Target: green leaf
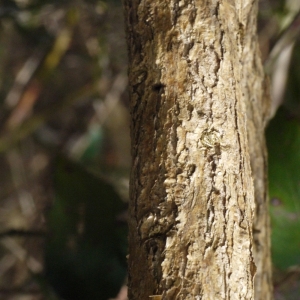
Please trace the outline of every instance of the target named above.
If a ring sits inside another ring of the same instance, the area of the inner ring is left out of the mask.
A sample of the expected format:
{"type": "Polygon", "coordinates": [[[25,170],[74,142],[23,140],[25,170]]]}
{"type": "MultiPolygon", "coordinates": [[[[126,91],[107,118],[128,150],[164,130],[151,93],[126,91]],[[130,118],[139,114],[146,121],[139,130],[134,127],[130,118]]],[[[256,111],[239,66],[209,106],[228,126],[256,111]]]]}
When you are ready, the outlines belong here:
{"type": "Polygon", "coordinates": [[[101,299],[105,300],[116,295],[125,279],[126,274],[127,226],[117,221],[117,216],[127,208],[112,186],[107,181],[89,172],[79,164],[60,157],[57,162],[54,178],[56,195],[54,204],[48,216],[48,221],[51,232],[51,237],[47,243],[46,258],[47,274],[58,293],[65,299],[88,299],[101,299]]]}
{"type": "Polygon", "coordinates": [[[300,130],[299,123],[291,118],[285,110],[281,109],[270,123],[267,129],[267,140],[269,156],[269,190],[271,202],[270,210],[271,214],[272,236],[272,245],[273,261],[276,267],[283,269],[296,264],[300,264],[300,130]]]}

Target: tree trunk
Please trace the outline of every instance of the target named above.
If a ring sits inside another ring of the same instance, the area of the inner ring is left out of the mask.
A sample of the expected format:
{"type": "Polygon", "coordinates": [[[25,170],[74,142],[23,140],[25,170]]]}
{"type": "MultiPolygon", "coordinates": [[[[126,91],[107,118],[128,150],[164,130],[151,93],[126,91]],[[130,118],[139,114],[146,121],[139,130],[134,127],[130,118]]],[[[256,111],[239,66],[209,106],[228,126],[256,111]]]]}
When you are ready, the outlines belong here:
{"type": "Polygon", "coordinates": [[[267,155],[264,130],[270,115],[270,105],[269,80],[265,77],[256,35],[256,26],[252,25],[256,23],[256,7],[254,6],[251,11],[249,6],[248,22],[253,26],[247,26],[244,35],[243,51],[244,55],[242,59],[243,63],[243,76],[242,87],[247,109],[247,125],[248,141],[251,167],[255,193],[255,210],[253,224],[253,252],[254,260],[257,269],[254,282],[255,300],[268,300],[273,298],[272,270],[270,244],[270,225],[268,207],[268,192],[267,169],[267,155]]]}
{"type": "Polygon", "coordinates": [[[248,79],[245,81],[244,92],[248,97],[247,106],[247,117],[248,139],[250,158],[255,194],[255,210],[253,228],[254,247],[253,250],[254,259],[257,269],[255,277],[255,300],[268,300],[273,298],[272,272],[270,244],[270,226],[268,206],[267,156],[265,137],[264,132],[266,123],[267,123],[270,111],[270,107],[269,82],[267,78],[263,81],[264,74],[260,59],[260,54],[257,45],[253,45],[254,37],[248,39],[249,48],[246,65],[248,65],[244,70],[244,76],[248,79]],[[254,65],[255,67],[255,72],[249,72],[254,65]]]}
{"type": "MultiPolygon", "coordinates": [[[[268,206],[268,193],[267,170],[267,158],[266,145],[264,136],[264,132],[267,114],[262,114],[267,108],[266,104],[269,103],[269,99],[268,94],[264,94],[265,89],[252,91],[253,90],[248,89],[248,94],[255,99],[247,104],[247,113],[248,139],[252,173],[253,177],[255,193],[255,210],[253,228],[253,239],[254,237],[253,249],[254,261],[257,268],[255,278],[255,300],[269,300],[273,298],[272,267],[271,261],[270,226],[268,206]]],[[[264,84],[268,85],[268,81],[264,84]]],[[[264,87],[268,90],[268,86],[264,87]]],[[[251,86],[249,83],[248,88],[251,86]]]]}
{"type": "MultiPolygon", "coordinates": [[[[248,0],[205,1],[195,0],[176,1],[156,0],[124,0],[129,56],[129,77],[132,121],[131,126],[133,164],[132,168],[129,231],[129,299],[167,299],[239,299],[254,299],[254,276],[256,269],[253,256],[253,243],[252,228],[258,224],[267,225],[266,210],[265,164],[257,166],[254,154],[260,163],[265,161],[263,132],[265,121],[265,110],[261,110],[263,103],[263,72],[257,52],[256,25],[257,2],[248,0]],[[260,172],[260,178],[254,181],[255,187],[260,186],[260,191],[254,193],[253,179],[251,173],[250,158],[255,172],[260,172]],[[262,215],[254,223],[255,195],[262,205],[257,208],[262,215]],[[254,137],[260,141],[258,149],[252,145],[254,137]]],[[[257,235],[258,244],[268,241],[267,233],[263,227],[263,234],[257,235]]],[[[254,247],[256,259],[262,272],[260,248],[254,247]]],[[[265,259],[269,259],[268,244],[264,250],[265,259]]],[[[257,286],[261,287],[264,279],[260,277],[257,286]]]]}

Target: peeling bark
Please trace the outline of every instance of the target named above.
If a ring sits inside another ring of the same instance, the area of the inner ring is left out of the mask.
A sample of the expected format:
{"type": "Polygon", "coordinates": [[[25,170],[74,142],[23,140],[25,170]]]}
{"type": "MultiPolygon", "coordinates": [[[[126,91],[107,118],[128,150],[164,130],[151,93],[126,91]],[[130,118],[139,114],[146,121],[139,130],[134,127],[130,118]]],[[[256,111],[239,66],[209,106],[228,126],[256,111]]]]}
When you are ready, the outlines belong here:
{"type": "MultiPolygon", "coordinates": [[[[256,56],[256,18],[257,2],[248,0],[224,1],[212,1],[188,0],[182,1],[124,0],[129,56],[129,77],[131,104],[131,130],[133,163],[131,177],[129,235],[129,300],[147,299],[157,294],[157,299],[200,299],[204,300],[231,299],[254,299],[254,276],[256,269],[252,252],[253,244],[252,232],[255,208],[254,186],[251,173],[250,158],[254,151],[249,142],[254,137],[260,137],[260,155],[264,154],[263,126],[264,118],[259,116],[260,126],[253,136],[246,120],[250,118],[255,126],[257,121],[251,110],[260,113],[249,101],[262,103],[262,93],[263,75],[260,61],[256,56]]],[[[264,170],[260,169],[264,177],[264,170]]]]}

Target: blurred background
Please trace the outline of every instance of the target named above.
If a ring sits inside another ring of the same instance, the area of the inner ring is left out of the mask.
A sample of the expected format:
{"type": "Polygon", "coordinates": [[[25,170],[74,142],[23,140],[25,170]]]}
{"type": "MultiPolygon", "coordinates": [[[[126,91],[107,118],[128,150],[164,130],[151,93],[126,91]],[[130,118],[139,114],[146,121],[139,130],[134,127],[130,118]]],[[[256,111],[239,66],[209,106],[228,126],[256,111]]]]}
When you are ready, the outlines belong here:
{"type": "MultiPolygon", "coordinates": [[[[127,93],[127,56],[123,18],[122,4],[120,0],[1,0],[0,5],[0,299],[19,300],[89,300],[126,299],[127,210],[130,157],[129,115],[129,101],[127,93]]],[[[267,138],[269,153],[270,202],[274,274],[274,293],[276,299],[300,299],[300,74],[300,2],[296,0],[260,0],[258,28],[261,49],[266,70],[270,76],[272,84],[272,113],[274,117],[267,128],[267,138]]]]}

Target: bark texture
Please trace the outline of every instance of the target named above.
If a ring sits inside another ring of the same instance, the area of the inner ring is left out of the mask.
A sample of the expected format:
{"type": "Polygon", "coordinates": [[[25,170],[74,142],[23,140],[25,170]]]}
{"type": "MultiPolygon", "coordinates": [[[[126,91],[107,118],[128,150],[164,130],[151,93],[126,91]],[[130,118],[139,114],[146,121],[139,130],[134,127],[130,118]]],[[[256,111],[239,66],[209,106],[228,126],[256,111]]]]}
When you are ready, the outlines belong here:
{"type": "Polygon", "coordinates": [[[255,197],[255,210],[253,228],[254,247],[253,249],[254,259],[257,269],[255,277],[255,300],[268,300],[273,298],[272,268],[271,259],[270,224],[268,206],[267,156],[267,153],[264,130],[270,115],[270,105],[269,82],[268,78],[264,78],[264,72],[260,58],[260,52],[256,40],[255,32],[253,30],[252,39],[250,34],[245,35],[249,38],[245,42],[245,48],[248,48],[248,55],[244,65],[244,77],[248,79],[244,83],[244,94],[248,97],[247,106],[247,121],[249,149],[252,173],[254,183],[255,197]],[[249,72],[252,68],[254,72],[249,72]]]}
{"type": "Polygon", "coordinates": [[[267,163],[267,156],[266,145],[264,135],[264,130],[268,114],[262,114],[262,112],[266,112],[267,105],[265,104],[269,103],[269,95],[264,91],[268,91],[268,80],[265,83],[265,88],[260,91],[250,89],[250,85],[247,86],[249,95],[251,95],[251,100],[247,106],[247,113],[248,137],[251,162],[251,167],[253,176],[255,192],[255,210],[253,228],[253,236],[254,240],[253,249],[254,259],[257,269],[255,277],[255,300],[268,300],[273,298],[272,268],[271,257],[270,224],[268,206],[269,206],[268,199],[267,163]]]}
{"type": "Polygon", "coordinates": [[[243,93],[246,99],[247,115],[247,123],[248,141],[251,165],[255,194],[255,211],[253,225],[253,239],[254,237],[253,249],[254,261],[257,268],[255,278],[255,300],[268,300],[273,298],[273,294],[270,235],[270,224],[268,206],[267,156],[264,130],[271,113],[269,86],[269,80],[265,76],[261,60],[255,24],[257,12],[254,5],[248,16],[248,23],[255,25],[245,27],[243,51],[244,55],[243,60],[243,93]]]}
{"type": "MultiPolygon", "coordinates": [[[[253,285],[256,268],[253,259],[253,239],[252,232],[255,204],[253,180],[251,175],[250,156],[264,153],[263,127],[265,118],[254,114],[262,114],[251,101],[262,104],[263,75],[260,61],[257,57],[256,26],[257,2],[248,0],[224,1],[185,0],[181,1],[124,0],[129,56],[129,76],[132,122],[131,131],[133,164],[132,168],[129,231],[129,299],[185,299],[217,300],[222,299],[254,299],[253,285]],[[260,137],[258,151],[249,146],[249,139],[260,137]],[[256,127],[257,117],[260,122],[258,130],[247,127],[248,115],[256,127]]],[[[264,165],[261,169],[252,160],[253,166],[261,170],[261,176],[256,185],[265,183],[264,165]]],[[[257,238],[263,243],[263,234],[257,238]]]]}

